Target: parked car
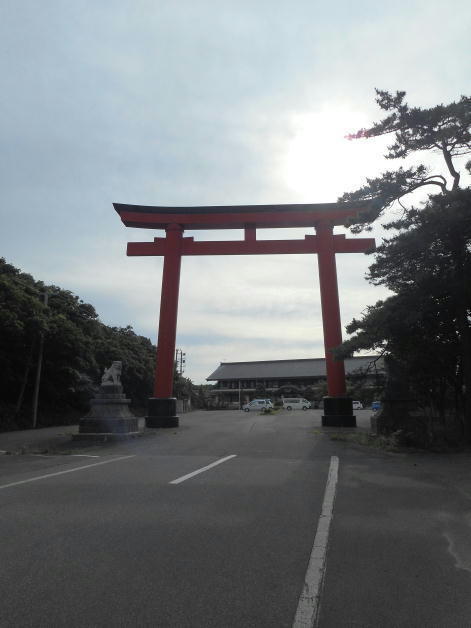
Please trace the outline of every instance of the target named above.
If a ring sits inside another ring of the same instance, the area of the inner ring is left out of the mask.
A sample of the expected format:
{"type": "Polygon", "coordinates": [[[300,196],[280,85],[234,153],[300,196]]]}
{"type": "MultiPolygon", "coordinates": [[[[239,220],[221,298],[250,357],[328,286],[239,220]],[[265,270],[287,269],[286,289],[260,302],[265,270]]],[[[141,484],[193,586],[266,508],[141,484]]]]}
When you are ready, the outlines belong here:
{"type": "Polygon", "coordinates": [[[372,410],[376,412],[377,411],[381,408],[381,402],[379,401],[373,401],[371,405],[372,410]]]}
{"type": "Polygon", "coordinates": [[[303,398],[283,398],[283,408],[287,410],[294,410],[299,409],[306,410],[311,408],[311,402],[303,398]]]}
{"type": "Polygon", "coordinates": [[[273,408],[273,402],[269,399],[255,399],[245,404],[241,408],[246,412],[253,411],[266,412],[273,408]]]}
{"type": "Polygon", "coordinates": [[[356,410],[363,409],[363,404],[359,401],[353,401],[352,404],[353,410],[356,410]]]}

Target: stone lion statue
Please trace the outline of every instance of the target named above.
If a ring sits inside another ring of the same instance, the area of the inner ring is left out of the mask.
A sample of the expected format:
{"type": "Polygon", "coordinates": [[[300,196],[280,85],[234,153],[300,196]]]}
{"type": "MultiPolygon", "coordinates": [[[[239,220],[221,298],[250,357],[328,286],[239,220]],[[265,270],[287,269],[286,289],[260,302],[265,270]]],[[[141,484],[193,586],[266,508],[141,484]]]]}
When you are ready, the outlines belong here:
{"type": "Polygon", "coordinates": [[[102,378],[101,383],[104,384],[111,382],[115,385],[119,385],[121,382],[122,361],[113,361],[111,366],[109,368],[105,368],[102,378]]]}

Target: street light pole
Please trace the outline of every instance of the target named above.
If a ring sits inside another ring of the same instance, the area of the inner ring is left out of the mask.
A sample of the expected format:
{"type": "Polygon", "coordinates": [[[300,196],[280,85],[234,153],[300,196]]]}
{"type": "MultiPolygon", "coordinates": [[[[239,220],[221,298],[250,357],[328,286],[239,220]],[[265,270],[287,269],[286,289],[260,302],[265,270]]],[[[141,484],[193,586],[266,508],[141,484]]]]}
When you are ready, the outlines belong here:
{"type": "MultiPolygon", "coordinates": [[[[36,371],[35,385],[34,389],[33,400],[33,410],[32,425],[34,429],[37,427],[37,415],[39,394],[40,384],[42,365],[44,345],[44,331],[41,331],[39,339],[39,344],[38,359],[36,371]]],[[[46,289],[43,295],[43,303],[47,308],[48,302],[48,293],[46,289]]]]}

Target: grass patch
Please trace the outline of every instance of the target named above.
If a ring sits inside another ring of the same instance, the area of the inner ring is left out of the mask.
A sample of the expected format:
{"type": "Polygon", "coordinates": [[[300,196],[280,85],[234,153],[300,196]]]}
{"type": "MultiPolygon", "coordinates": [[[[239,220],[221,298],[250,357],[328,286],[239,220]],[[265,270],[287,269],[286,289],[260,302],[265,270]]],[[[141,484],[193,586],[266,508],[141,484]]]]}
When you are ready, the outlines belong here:
{"type": "Polygon", "coordinates": [[[394,433],[388,436],[369,434],[371,433],[360,432],[354,433],[350,432],[348,433],[334,433],[328,434],[331,440],[338,441],[348,442],[359,445],[388,451],[397,452],[401,449],[396,434],[394,433]]]}

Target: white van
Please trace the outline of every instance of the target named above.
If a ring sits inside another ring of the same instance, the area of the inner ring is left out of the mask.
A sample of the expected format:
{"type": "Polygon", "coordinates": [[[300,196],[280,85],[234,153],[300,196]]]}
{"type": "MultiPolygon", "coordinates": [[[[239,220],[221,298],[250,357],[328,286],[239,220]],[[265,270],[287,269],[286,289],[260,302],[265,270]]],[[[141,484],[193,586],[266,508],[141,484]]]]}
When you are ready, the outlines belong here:
{"type": "Polygon", "coordinates": [[[306,410],[311,408],[311,402],[303,398],[283,398],[283,409],[290,410],[294,410],[299,409],[306,410]]]}
{"type": "Polygon", "coordinates": [[[363,409],[363,404],[360,402],[362,401],[352,401],[352,409],[355,410],[363,409]]]}

